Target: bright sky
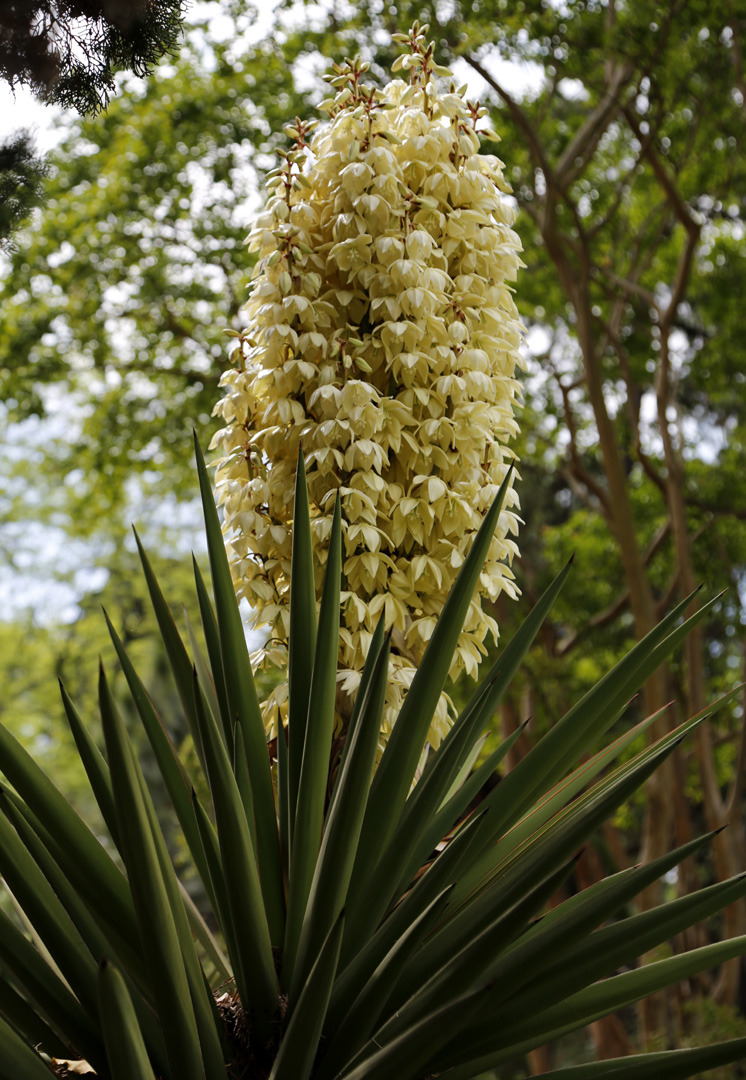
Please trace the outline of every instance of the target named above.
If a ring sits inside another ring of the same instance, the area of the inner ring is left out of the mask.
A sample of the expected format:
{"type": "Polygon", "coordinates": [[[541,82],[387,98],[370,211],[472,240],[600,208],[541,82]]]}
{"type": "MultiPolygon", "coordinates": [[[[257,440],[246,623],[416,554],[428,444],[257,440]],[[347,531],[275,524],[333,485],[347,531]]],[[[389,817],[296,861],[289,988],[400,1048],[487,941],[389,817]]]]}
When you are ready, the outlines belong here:
{"type": "Polygon", "coordinates": [[[21,128],[30,129],[34,132],[38,148],[45,152],[53,148],[59,140],[62,133],[54,127],[56,117],[61,111],[40,104],[28,90],[20,89],[14,93],[6,83],[2,82],[0,86],[0,139],[21,128]]]}

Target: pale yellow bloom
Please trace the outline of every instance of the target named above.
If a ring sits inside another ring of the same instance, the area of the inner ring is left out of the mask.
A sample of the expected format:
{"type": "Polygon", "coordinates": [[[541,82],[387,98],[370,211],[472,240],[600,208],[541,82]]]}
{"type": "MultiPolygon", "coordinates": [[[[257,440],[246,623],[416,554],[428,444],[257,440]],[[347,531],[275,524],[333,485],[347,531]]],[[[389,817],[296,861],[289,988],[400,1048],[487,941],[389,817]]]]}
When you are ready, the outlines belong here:
{"type": "MultiPolygon", "coordinates": [[[[307,472],[320,587],[335,493],[341,491],[344,539],[340,686],[353,694],[378,616],[394,634],[385,728],[393,722],[459,567],[514,455],[508,444],[518,429],[513,415],[521,393],[515,376],[522,331],[510,287],[522,263],[500,160],[480,153],[479,110],[451,85],[437,86],[422,36],[401,63],[412,81],[394,80],[382,91],[360,86],[360,62],[334,69],[336,96],[325,103],[331,119],[308,141],[309,127],[295,122],[296,147],[270,182],[270,197],[248,238],[258,257],[243,333],[234,352],[234,368],[223,377],[224,396],[215,409],[226,423],[212,443],[219,452],[217,485],[236,590],[254,608],[255,625],[269,628],[269,644],[256,659],[281,657],[287,634],[294,470],[301,440],[307,472]]],[[[475,674],[489,637],[497,638],[497,624],[482,608],[482,596],[516,595],[510,564],[516,552],[518,498],[510,488],[450,674],[475,674]]],[[[442,699],[429,736],[435,746],[449,727],[448,701],[442,699]]],[[[282,688],[266,706],[268,719],[287,706],[282,688]]]]}

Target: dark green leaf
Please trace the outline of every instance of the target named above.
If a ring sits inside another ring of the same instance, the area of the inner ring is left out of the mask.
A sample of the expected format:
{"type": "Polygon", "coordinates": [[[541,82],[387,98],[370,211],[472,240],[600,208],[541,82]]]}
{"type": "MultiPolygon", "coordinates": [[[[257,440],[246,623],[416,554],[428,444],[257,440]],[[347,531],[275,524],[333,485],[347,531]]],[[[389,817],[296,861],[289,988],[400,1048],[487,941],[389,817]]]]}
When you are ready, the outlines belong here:
{"type": "Polygon", "coordinates": [[[27,1045],[23,1041],[1,1015],[0,1018],[0,1045],[2,1049],[0,1056],[0,1080],[50,1080],[51,1073],[38,1055],[27,1045]]]}
{"type": "Polygon", "coordinates": [[[105,961],[100,966],[98,989],[102,1030],[107,1051],[112,1080],[155,1080],[155,1075],[152,1068],[130,997],[122,977],[113,965],[105,961]]]}
{"type": "Polygon", "coordinates": [[[283,954],[282,984],[288,985],[292,982],[303,923],[321,842],[334,721],[338,651],[341,562],[341,507],[338,496],[335,507],[319,615],[319,623],[308,707],[308,713],[295,819],[291,842],[287,930],[283,954]]]}
{"type": "Polygon", "coordinates": [[[60,690],[67,719],[92,789],[105,823],[115,844],[117,839],[116,831],[117,827],[116,816],[108,767],[106,762],[69,696],[62,682],[60,680],[60,690]]]}
{"type": "MultiPolygon", "coordinates": [[[[214,718],[208,717],[196,676],[194,681],[196,712],[215,812],[223,878],[225,882],[225,902],[230,920],[232,942],[235,950],[230,956],[240,997],[257,1034],[265,1036],[277,1007],[278,995],[272,950],[254,850],[244,808],[223,740],[214,718]]],[[[203,835],[208,835],[203,825],[203,835]]]]}
{"type": "Polygon", "coordinates": [[[189,988],[182,947],[147,810],[134,753],[112,699],[102,670],[100,684],[101,713],[114,790],[123,858],[127,868],[157,1009],[162,1023],[171,1073],[186,1080],[206,1080],[198,1028],[189,988]]]}
{"type": "Polygon", "coordinates": [[[283,1037],[269,1080],[308,1080],[317,1052],[329,997],[337,966],[344,924],[344,916],[340,915],[327,937],[314,964],[283,1037]]]}
{"type": "Polygon", "coordinates": [[[290,813],[290,839],[293,831],[300,779],[312,678],[317,629],[316,598],[311,529],[303,453],[299,447],[296,477],[292,537],[292,564],[290,598],[290,627],[288,651],[288,794],[290,813]]]}
{"type": "Polygon", "coordinates": [[[489,547],[512,475],[510,468],[492,505],[481,526],[445,604],[407,695],[375,776],[362,831],[359,857],[355,867],[350,895],[350,923],[348,927],[348,940],[359,940],[358,926],[370,928],[370,919],[362,908],[368,881],[374,872],[385,846],[392,836],[408,795],[425,742],[430,723],[449,672],[453,653],[489,547]]]}
{"type": "Polygon", "coordinates": [[[336,798],[327,819],[301,934],[297,959],[290,991],[289,1008],[293,1009],[309,971],[331,927],[336,921],[343,908],[355,858],[379,741],[381,722],[386,693],[390,639],[387,635],[379,652],[351,739],[338,781],[336,798]]]}
{"type": "Polygon", "coordinates": [[[268,759],[267,742],[258,702],[249,656],[224,545],[222,533],[204,460],[195,434],[195,448],[215,601],[227,695],[231,716],[235,718],[242,729],[249,768],[254,806],[261,886],[273,945],[280,946],[283,940],[285,907],[278,833],[272,782],[268,759]]]}
{"type": "Polygon", "coordinates": [[[201,879],[208,883],[209,897],[209,882],[206,865],[202,858],[202,848],[197,829],[190,797],[191,782],[161,719],[157,713],[116,631],[104,611],[110,635],[139,715],[151,745],[157,764],[201,879]]]}

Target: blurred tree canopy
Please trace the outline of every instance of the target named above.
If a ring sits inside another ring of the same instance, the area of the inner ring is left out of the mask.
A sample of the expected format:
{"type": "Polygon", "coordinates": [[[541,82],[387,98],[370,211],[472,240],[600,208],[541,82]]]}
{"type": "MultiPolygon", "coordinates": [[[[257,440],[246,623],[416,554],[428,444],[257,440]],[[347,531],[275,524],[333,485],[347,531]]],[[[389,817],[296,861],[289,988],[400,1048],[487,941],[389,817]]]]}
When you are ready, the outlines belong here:
{"type": "MultiPolygon", "coordinates": [[[[518,303],[527,327],[526,403],[519,446],[523,516],[519,578],[528,605],[575,550],[576,569],[500,720],[505,732],[530,715],[539,727],[550,722],[669,606],[705,581],[709,593],[728,589],[679,659],[649,684],[637,709],[660,710],[658,733],[673,723],[677,709],[694,714],[741,678],[744,650],[742,590],[746,552],[746,361],[741,298],[746,288],[746,128],[745,13],[729,0],[642,0],[634,5],[598,0],[421,3],[279,4],[270,36],[257,41],[254,8],[237,0],[220,8],[232,20],[230,32],[211,29],[209,20],[191,28],[178,55],[145,84],[135,83],[112,103],[107,116],[76,121],[54,160],[45,205],[10,257],[0,295],[0,399],[10,437],[3,451],[0,498],[9,529],[34,520],[103,546],[124,533],[124,518],[169,496],[177,504],[192,493],[191,426],[207,444],[220,372],[226,361],[225,328],[237,328],[251,262],[241,243],[276,147],[287,145],[282,126],[325,96],[321,75],[330,59],[360,51],[383,80],[395,53],[390,34],[427,18],[441,58],[491,111],[517,204],[527,266],[518,283],[518,303]]],[[[659,784],[578,865],[590,881],[595,858],[613,864],[653,854],[703,828],[733,823],[717,842],[714,870],[722,877],[744,870],[743,798],[744,711],[737,703],[719,712],[677,756],[659,784]]],[[[729,1007],[738,999],[741,972],[737,963],[724,968],[715,984],[692,987],[729,1007]]],[[[628,1032],[610,1020],[595,1033],[600,1052],[624,1053],[628,1032]]],[[[669,1003],[653,1002],[641,1018],[644,1039],[671,1025],[669,1003]]],[[[746,931],[746,906],[727,912],[724,933],[746,931]]],[[[516,611],[505,601],[497,613],[503,636],[509,639],[516,611]]],[[[686,874],[715,872],[701,867],[683,870],[677,888],[687,891],[686,874]]]]}

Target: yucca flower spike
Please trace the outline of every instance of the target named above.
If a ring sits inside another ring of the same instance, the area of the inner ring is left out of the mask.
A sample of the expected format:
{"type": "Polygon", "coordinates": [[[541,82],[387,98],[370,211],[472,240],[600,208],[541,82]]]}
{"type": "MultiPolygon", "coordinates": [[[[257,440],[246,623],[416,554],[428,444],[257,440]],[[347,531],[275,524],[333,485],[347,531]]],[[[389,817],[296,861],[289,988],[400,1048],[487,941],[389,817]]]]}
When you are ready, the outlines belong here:
{"type": "MultiPolygon", "coordinates": [[[[436,66],[422,26],[403,39],[410,50],[394,64],[407,75],[380,90],[364,83],[368,65],[358,57],[335,66],[329,80],[335,94],[321,105],[330,119],[319,128],[298,119],[286,132],[294,144],[268,179],[269,199],[248,237],[258,257],[246,313],[216,411],[226,422],[211,444],[219,451],[216,479],[235,587],[254,609],[254,626],[267,628],[268,641],[255,660],[285,664],[289,625],[289,582],[295,461],[301,445],[308,479],[317,590],[320,582],[336,492],[341,498],[344,549],[338,709],[347,717],[378,618],[392,634],[390,677],[382,729],[388,733],[467,550],[512,462],[522,331],[512,294],[521,248],[500,160],[480,152],[481,137],[498,138],[484,123],[486,110],[468,101],[445,69],[436,66]]],[[[498,627],[482,601],[517,594],[509,564],[517,553],[518,501],[512,484],[450,669],[476,675],[488,638],[497,639],[498,627]]],[[[287,687],[282,683],[263,706],[268,726],[287,716],[287,687]]],[[[428,740],[435,747],[449,728],[448,700],[441,697],[428,740]]]]}

